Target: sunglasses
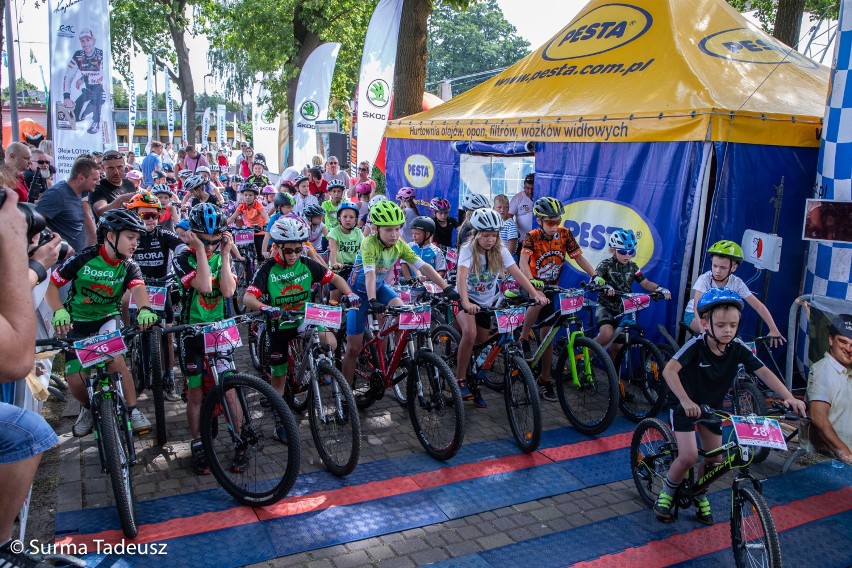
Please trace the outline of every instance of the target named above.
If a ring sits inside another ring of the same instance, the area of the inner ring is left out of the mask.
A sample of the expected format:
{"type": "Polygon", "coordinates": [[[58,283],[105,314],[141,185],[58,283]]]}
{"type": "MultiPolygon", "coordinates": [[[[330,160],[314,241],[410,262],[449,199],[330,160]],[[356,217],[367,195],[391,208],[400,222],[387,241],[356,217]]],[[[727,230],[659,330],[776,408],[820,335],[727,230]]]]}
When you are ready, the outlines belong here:
{"type": "Polygon", "coordinates": [[[283,248],[283,247],[280,249],[283,255],[297,254],[301,254],[303,251],[303,247],[293,248],[283,248]]]}
{"type": "Polygon", "coordinates": [[[112,153],[108,152],[102,156],[104,160],[109,160],[120,159],[124,157],[122,154],[118,153],[112,153]]]}
{"type": "Polygon", "coordinates": [[[562,222],[559,220],[542,220],[542,224],[545,226],[551,227],[559,225],[562,222]]]}
{"type": "Polygon", "coordinates": [[[368,171],[368,169],[366,168],[358,168],[358,171],[368,171]]]}
{"type": "Polygon", "coordinates": [[[636,250],[617,249],[616,252],[619,254],[628,256],[632,256],[636,254],[636,250]]]}
{"type": "Polygon", "coordinates": [[[159,213],[149,212],[139,213],[140,218],[144,220],[155,220],[159,219],[159,213]]]}
{"type": "Polygon", "coordinates": [[[219,245],[221,243],[222,239],[223,238],[217,238],[219,239],[209,240],[201,239],[201,241],[204,245],[205,246],[210,246],[214,247],[219,245]]]}
{"type": "Polygon", "coordinates": [[[36,163],[40,165],[49,165],[52,163],[48,160],[33,160],[33,163],[36,163]]]}
{"type": "Polygon", "coordinates": [[[328,162],[328,165],[338,165],[338,162],[328,162]]]}

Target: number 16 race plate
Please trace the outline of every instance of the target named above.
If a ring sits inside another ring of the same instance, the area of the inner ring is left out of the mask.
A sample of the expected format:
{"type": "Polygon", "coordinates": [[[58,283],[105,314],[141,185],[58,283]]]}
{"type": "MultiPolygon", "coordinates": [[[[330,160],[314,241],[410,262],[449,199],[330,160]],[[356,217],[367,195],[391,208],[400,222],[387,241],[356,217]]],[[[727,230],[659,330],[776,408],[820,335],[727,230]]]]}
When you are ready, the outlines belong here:
{"type": "Polygon", "coordinates": [[[736,416],[732,415],[731,418],[736,435],[740,444],[749,446],[764,447],[780,450],[786,450],[787,448],[783,432],[777,420],[769,418],[754,416],[736,416]]]}
{"type": "Polygon", "coordinates": [[[82,340],[73,342],[80,363],[83,368],[87,368],[107,360],[124,353],[128,350],[119,329],[109,333],[95,336],[82,340]]]}

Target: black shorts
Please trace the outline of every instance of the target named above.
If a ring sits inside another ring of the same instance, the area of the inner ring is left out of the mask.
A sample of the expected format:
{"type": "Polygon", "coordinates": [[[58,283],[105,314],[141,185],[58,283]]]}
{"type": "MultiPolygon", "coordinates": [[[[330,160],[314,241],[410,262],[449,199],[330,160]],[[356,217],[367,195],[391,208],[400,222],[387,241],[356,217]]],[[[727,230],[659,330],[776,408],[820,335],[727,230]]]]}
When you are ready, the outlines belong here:
{"type": "Polygon", "coordinates": [[[298,336],[298,328],[296,327],[279,330],[273,327],[270,331],[269,336],[269,362],[270,366],[273,370],[273,375],[279,376],[283,374],[283,366],[288,363],[289,343],[298,336]]]}
{"type": "MultiPolygon", "coordinates": [[[[669,419],[669,423],[674,432],[694,432],[698,418],[691,418],[684,415],[682,411],[678,412],[675,410],[680,410],[680,406],[668,406],[669,419]]],[[[718,435],[722,434],[721,426],[702,423],[711,433],[718,435]]]]}
{"type": "MultiPolygon", "coordinates": [[[[187,383],[188,388],[202,387],[204,368],[206,355],[204,351],[204,339],[203,335],[197,335],[181,334],[178,342],[180,350],[180,355],[179,360],[183,362],[182,367],[187,383]]],[[[232,360],[230,356],[224,359],[232,360]]]]}

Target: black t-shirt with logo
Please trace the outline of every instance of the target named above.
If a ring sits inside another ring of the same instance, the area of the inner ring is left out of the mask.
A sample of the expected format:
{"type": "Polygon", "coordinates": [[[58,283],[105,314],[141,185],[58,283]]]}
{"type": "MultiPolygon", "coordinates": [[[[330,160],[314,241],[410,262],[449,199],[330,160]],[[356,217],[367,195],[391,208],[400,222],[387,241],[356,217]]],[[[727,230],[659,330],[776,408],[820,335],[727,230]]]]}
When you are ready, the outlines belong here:
{"type": "Polygon", "coordinates": [[[94,211],[94,205],[99,201],[104,200],[109,204],[123,194],[136,192],[136,188],[130,180],[124,179],[119,186],[114,185],[105,178],[102,178],[91,194],[89,195],[88,200],[94,211]]]}

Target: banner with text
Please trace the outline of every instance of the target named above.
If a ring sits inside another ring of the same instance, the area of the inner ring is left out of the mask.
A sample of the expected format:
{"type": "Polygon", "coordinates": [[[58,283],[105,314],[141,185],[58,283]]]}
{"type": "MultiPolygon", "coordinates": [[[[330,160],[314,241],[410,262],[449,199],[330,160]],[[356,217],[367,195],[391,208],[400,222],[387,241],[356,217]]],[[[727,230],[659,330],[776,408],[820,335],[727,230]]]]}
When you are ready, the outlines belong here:
{"type": "Polygon", "coordinates": [[[226,144],[227,139],[226,130],[226,105],[222,104],[217,104],[217,148],[223,148],[226,144]]]}
{"type": "Polygon", "coordinates": [[[51,59],[50,117],[55,149],[55,165],[58,179],[66,179],[77,155],[116,147],[112,107],[111,56],[108,9],[107,0],[80,0],[69,4],[56,0],[49,0],[49,36],[51,59]]]}
{"type": "Polygon", "coordinates": [[[168,133],[168,139],[169,143],[173,143],[175,127],[174,110],[174,102],[171,90],[171,80],[168,68],[164,68],[165,82],[165,93],[166,113],[168,133]]]}
{"type": "Polygon", "coordinates": [[[154,123],[153,107],[155,102],[154,93],[154,76],[155,70],[152,56],[148,55],[148,61],[146,115],[148,131],[148,140],[146,146],[146,153],[149,151],[151,142],[154,138],[153,121],[154,123]]]}
{"type": "Polygon", "coordinates": [[[187,134],[186,127],[187,129],[187,108],[186,103],[184,100],[181,105],[182,108],[181,113],[181,124],[182,142],[181,146],[186,147],[190,143],[190,139],[187,134]]]}
{"type": "Polygon", "coordinates": [[[284,167],[279,160],[280,149],[279,142],[279,119],[277,115],[269,116],[269,104],[259,104],[260,99],[266,96],[265,90],[258,82],[253,108],[253,146],[256,153],[259,152],[265,155],[267,162],[267,169],[271,172],[279,173],[284,167]]]}
{"type": "Polygon", "coordinates": [[[316,120],[326,120],[332,81],[337,58],[341,43],[325,43],[316,48],[309,56],[302,69],[298,81],[295,100],[293,132],[293,162],[296,167],[302,167],[311,163],[311,158],[318,153],[317,143],[316,120]]]}
{"type": "Polygon", "coordinates": [[[211,110],[208,106],[205,110],[203,114],[202,125],[202,135],[201,148],[203,149],[208,147],[209,143],[209,136],[211,125],[210,126],[211,114],[211,110]]]}
{"type": "MultiPolygon", "coordinates": [[[[128,105],[128,146],[132,151],[134,142],[134,133],[137,117],[137,106],[136,93],[135,74],[131,67],[128,83],[129,96],[128,105]]],[[[133,56],[132,49],[131,52],[130,59],[132,62],[133,56]]]]}

